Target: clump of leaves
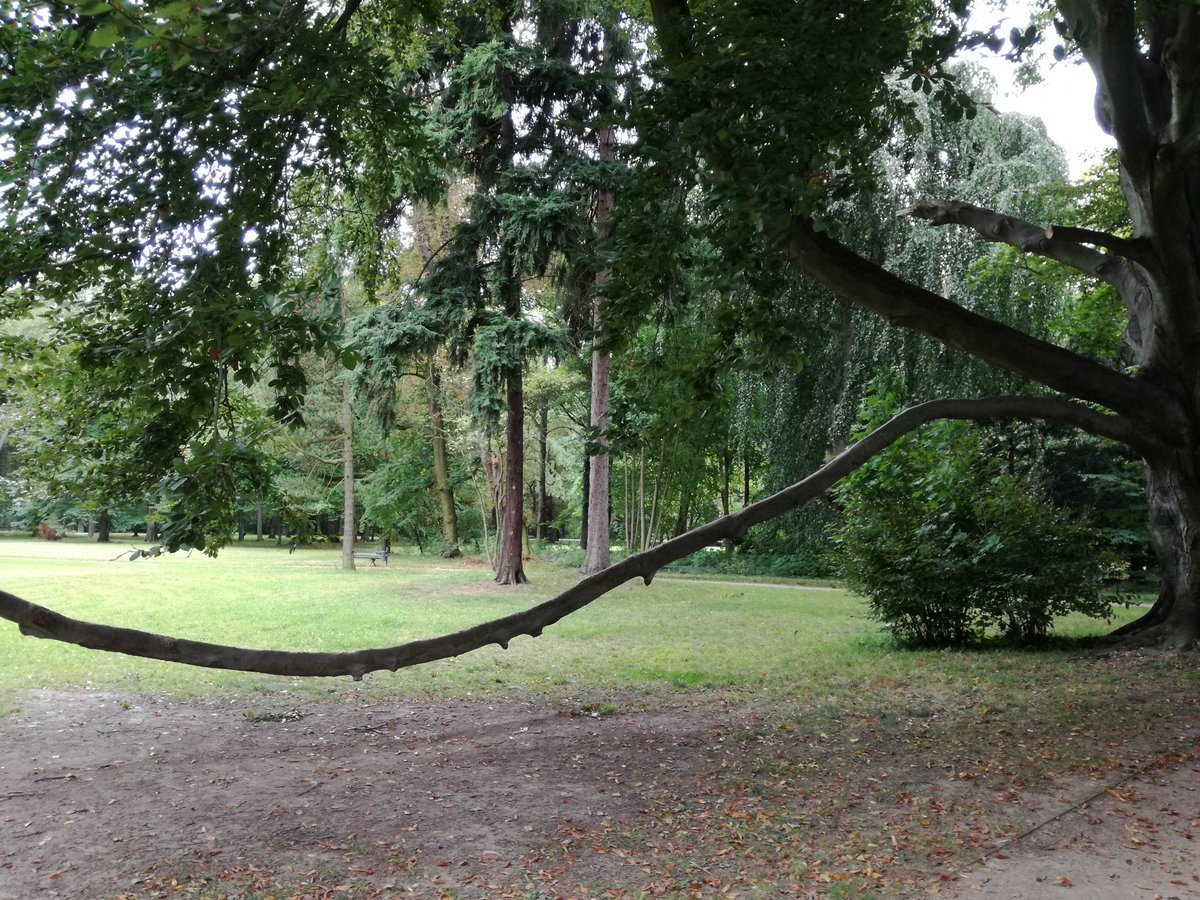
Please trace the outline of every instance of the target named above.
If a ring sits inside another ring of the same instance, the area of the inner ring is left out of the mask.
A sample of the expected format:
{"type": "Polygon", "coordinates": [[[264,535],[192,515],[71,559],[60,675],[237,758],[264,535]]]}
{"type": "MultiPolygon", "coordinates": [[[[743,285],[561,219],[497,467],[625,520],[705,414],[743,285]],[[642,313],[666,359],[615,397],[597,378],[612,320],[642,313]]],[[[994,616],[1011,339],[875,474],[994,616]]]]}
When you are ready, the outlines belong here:
{"type": "Polygon", "coordinates": [[[918,435],[908,437],[843,481],[835,493],[843,512],[834,530],[837,561],[850,586],[869,599],[872,616],[885,624],[903,644],[929,646],[960,646],[978,641],[992,630],[1017,643],[1031,643],[1045,637],[1055,617],[1074,612],[1107,619],[1111,606],[1100,590],[1115,566],[1114,557],[1099,548],[1089,525],[1064,513],[1048,501],[1034,473],[1011,470],[1003,456],[994,453],[980,430],[960,421],[929,425],[918,435]]]}

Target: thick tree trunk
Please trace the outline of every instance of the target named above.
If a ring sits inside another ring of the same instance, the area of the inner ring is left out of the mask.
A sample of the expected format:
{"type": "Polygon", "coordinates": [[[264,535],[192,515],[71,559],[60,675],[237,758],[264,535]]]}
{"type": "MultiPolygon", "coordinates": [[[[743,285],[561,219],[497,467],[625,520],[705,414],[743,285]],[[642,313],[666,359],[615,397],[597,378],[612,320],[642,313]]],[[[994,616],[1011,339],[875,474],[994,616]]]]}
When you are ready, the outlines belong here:
{"type": "Polygon", "coordinates": [[[1195,464],[1197,457],[1181,455],[1167,460],[1152,459],[1147,465],[1147,494],[1149,505],[1151,536],[1160,566],[1161,584],[1158,600],[1145,615],[1115,631],[1113,636],[1126,644],[1182,649],[1190,646],[1200,638],[1200,495],[1200,477],[1195,464]]]}
{"type": "Polygon", "coordinates": [[[112,522],[111,516],[107,510],[102,510],[98,515],[96,529],[97,529],[96,540],[99,543],[110,543],[112,522]]]}
{"type": "MultiPolygon", "coordinates": [[[[500,584],[509,585],[528,582],[523,567],[522,554],[524,535],[524,429],[523,362],[520,348],[510,346],[505,349],[510,356],[502,370],[506,399],[506,448],[504,496],[500,546],[495,581],[500,584]]],[[[522,289],[521,276],[513,250],[502,246],[497,263],[499,272],[498,291],[505,317],[512,323],[519,322],[523,316],[521,305],[522,289]]],[[[499,132],[497,143],[502,170],[510,170],[514,164],[516,133],[512,108],[512,89],[505,77],[500,93],[507,103],[504,113],[498,122],[499,132]]],[[[512,40],[514,25],[506,11],[502,14],[501,29],[507,39],[512,40]]]]}
{"type": "Polygon", "coordinates": [[[445,559],[460,556],[458,525],[454,495],[450,480],[444,416],[441,404],[441,382],[440,373],[435,360],[431,357],[427,365],[426,388],[430,411],[432,454],[432,475],[438,501],[441,525],[441,554],[445,559]]]}
{"type": "Polygon", "coordinates": [[[505,585],[520,584],[528,581],[523,569],[522,553],[524,525],[523,506],[524,414],[522,371],[520,367],[509,370],[506,376],[506,395],[507,411],[505,477],[502,522],[501,546],[497,564],[496,583],[505,585]]]}

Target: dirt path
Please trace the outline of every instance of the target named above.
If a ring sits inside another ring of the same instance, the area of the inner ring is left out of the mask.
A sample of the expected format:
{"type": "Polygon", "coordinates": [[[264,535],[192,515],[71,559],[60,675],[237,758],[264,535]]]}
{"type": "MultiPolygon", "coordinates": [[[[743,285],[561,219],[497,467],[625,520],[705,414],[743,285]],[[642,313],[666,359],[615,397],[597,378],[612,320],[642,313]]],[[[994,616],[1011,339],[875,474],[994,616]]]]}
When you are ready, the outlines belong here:
{"type": "Polygon", "coordinates": [[[1194,758],[1170,771],[1132,779],[1114,788],[1081,777],[1023,796],[1019,811],[992,786],[921,768],[878,745],[847,767],[844,748],[868,746],[857,736],[825,755],[809,751],[831,735],[776,744],[758,714],[693,699],[688,705],[598,718],[526,703],[453,701],[439,704],[264,701],[257,707],[77,693],[28,694],[20,714],[0,720],[0,899],[240,896],[271,890],[281,896],[520,898],[652,896],[817,896],[840,886],[845,897],[873,885],[882,895],[941,893],[946,896],[1200,897],[1193,832],[1200,829],[1200,772],[1194,758]],[[927,812],[929,808],[981,810],[974,822],[927,812]],[[941,799],[918,809],[922,795],[941,799]]]}
{"type": "Polygon", "coordinates": [[[1200,766],[1194,761],[1166,771],[1134,777],[1092,793],[979,862],[961,869],[961,879],[937,892],[946,897],[1039,898],[1049,895],[1086,897],[1090,900],[1119,900],[1136,897],[1200,897],[1200,852],[1195,839],[1200,829],[1200,766]]]}
{"type": "MultiPolygon", "coordinates": [[[[363,892],[436,894],[455,885],[459,896],[493,897],[537,879],[543,854],[570,846],[574,835],[605,835],[693,780],[693,773],[719,764],[725,749],[711,746],[709,725],[702,717],[672,714],[595,718],[513,702],[353,707],[331,702],[305,704],[295,711],[273,705],[281,721],[251,721],[245,709],[215,703],[182,705],[142,697],[133,706],[117,698],[94,694],[30,694],[21,715],[0,722],[0,898],[22,900],[34,897],[104,897],[151,892],[183,874],[226,875],[230,885],[250,882],[258,871],[295,884],[320,880],[326,871],[363,892]]],[[[616,857],[587,851],[596,874],[626,882],[616,857]]]]}

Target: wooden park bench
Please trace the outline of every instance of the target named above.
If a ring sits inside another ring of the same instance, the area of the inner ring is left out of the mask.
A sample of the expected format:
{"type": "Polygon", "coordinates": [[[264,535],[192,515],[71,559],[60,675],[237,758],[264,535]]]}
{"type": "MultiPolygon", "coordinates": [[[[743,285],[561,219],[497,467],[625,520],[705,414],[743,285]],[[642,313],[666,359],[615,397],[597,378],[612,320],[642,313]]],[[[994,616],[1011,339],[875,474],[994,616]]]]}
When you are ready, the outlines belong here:
{"type": "Polygon", "coordinates": [[[371,566],[375,566],[376,560],[383,560],[386,566],[390,552],[390,547],[384,547],[376,550],[355,550],[353,554],[355,559],[369,559],[371,562],[371,566]]]}

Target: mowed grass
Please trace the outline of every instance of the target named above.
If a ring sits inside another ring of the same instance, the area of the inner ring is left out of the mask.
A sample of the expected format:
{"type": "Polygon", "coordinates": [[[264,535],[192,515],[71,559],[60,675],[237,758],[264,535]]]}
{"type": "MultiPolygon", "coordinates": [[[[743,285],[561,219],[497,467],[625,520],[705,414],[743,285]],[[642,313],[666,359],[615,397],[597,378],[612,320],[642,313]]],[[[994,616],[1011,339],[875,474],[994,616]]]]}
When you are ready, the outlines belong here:
{"type": "MultiPolygon", "coordinates": [[[[23,637],[11,623],[0,621],[0,711],[14,709],[25,689],[85,689],[192,697],[327,696],[331,693],[366,699],[528,696],[600,708],[616,695],[626,704],[699,689],[736,698],[851,695],[858,690],[919,680],[928,691],[989,679],[1016,689],[1032,680],[1061,678],[1076,655],[1069,651],[899,652],[867,616],[863,600],[831,588],[700,581],[660,577],[649,587],[631,581],[535,638],[520,637],[505,651],[493,646],[466,656],[393,673],[374,673],[358,684],[346,679],[296,679],[211,670],[138,659],[23,637]]],[[[336,651],[388,645],[453,631],[533,605],[568,587],[576,577],[572,571],[531,563],[531,584],[514,589],[495,586],[483,562],[394,554],[390,565],[341,571],[337,547],[297,550],[252,543],[230,546],[216,560],[195,552],[133,562],[118,556],[128,543],[100,545],[75,538],[51,543],[8,535],[0,539],[0,584],[5,590],[73,617],[198,640],[260,648],[336,651]]],[[[1060,623],[1060,635],[1101,634],[1113,625],[1073,618],[1060,623]]],[[[1132,619],[1138,610],[1128,610],[1117,621],[1132,619]]]]}

